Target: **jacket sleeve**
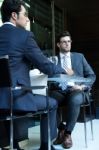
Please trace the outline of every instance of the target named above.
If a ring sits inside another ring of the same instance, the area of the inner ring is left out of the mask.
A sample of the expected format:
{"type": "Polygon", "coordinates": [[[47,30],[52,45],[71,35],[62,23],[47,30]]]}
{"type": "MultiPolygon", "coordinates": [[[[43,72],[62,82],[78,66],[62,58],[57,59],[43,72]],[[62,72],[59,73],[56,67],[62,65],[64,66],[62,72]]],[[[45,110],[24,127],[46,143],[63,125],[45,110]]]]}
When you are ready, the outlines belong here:
{"type": "Polygon", "coordinates": [[[91,86],[92,86],[96,79],[96,76],[92,68],[87,61],[84,56],[83,54],[82,56],[83,66],[84,76],[86,79],[90,79],[90,83],[86,83],[89,84],[91,86]]]}
{"type": "Polygon", "coordinates": [[[49,61],[48,59],[42,52],[38,46],[35,40],[34,35],[30,32],[28,32],[28,34],[25,45],[25,57],[29,60],[30,60],[33,65],[42,72],[46,74],[51,75],[65,73],[65,70],[58,65],[56,65],[49,61]]]}

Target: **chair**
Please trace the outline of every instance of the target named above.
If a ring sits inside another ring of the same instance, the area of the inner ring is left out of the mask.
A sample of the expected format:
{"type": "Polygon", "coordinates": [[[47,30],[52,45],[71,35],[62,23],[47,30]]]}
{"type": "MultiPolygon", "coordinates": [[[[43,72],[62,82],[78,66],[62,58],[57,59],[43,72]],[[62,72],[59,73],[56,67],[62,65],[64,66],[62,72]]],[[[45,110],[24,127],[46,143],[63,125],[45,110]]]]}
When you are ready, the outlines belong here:
{"type": "MultiPolygon", "coordinates": [[[[87,129],[86,122],[89,121],[90,121],[91,132],[92,140],[94,139],[93,136],[93,121],[92,121],[95,116],[95,106],[94,99],[93,99],[91,94],[90,91],[87,91],[88,96],[87,99],[88,99],[87,102],[85,102],[81,105],[82,113],[83,118],[80,118],[81,114],[81,110],[80,113],[78,120],[79,121],[84,122],[84,127],[85,139],[85,143],[86,149],[88,145],[87,142],[87,129]],[[93,110],[93,114],[92,112],[93,110]]],[[[86,99],[85,93],[83,92],[84,99],[86,99]]]]}
{"type": "MultiPolygon", "coordinates": [[[[88,145],[87,142],[87,129],[86,122],[89,121],[90,121],[91,133],[92,139],[93,141],[93,121],[92,121],[95,116],[95,105],[94,100],[91,95],[90,91],[86,91],[89,96],[87,97],[88,99],[85,103],[85,98],[86,98],[85,94],[83,91],[84,101],[82,105],[81,103],[80,113],[78,118],[78,122],[83,122],[84,124],[84,131],[85,137],[84,135],[85,141],[85,145],[86,149],[88,145]]],[[[62,105],[59,107],[59,113],[61,121],[64,122],[66,118],[67,117],[63,115],[66,114],[66,106],[62,105]],[[65,114],[64,112],[65,110],[65,114]]]]}
{"type": "Polygon", "coordinates": [[[33,117],[37,115],[39,115],[46,114],[48,118],[48,150],[50,150],[50,135],[49,120],[50,122],[49,117],[49,106],[48,97],[47,92],[48,94],[48,90],[47,86],[38,86],[22,87],[20,86],[16,87],[12,87],[10,72],[9,65],[9,59],[8,55],[5,55],[0,57],[0,71],[1,69],[0,76],[0,89],[5,88],[9,89],[10,98],[9,107],[9,108],[5,109],[7,108],[2,109],[0,106],[0,114],[2,111],[3,115],[1,113],[0,116],[0,121],[8,121],[9,119],[10,123],[10,149],[13,150],[13,123],[14,119],[16,119],[26,117],[33,117]],[[18,113],[13,110],[13,91],[16,90],[27,90],[44,89],[42,88],[46,88],[46,109],[44,110],[31,113],[25,113],[25,114],[22,112],[18,113]]]}

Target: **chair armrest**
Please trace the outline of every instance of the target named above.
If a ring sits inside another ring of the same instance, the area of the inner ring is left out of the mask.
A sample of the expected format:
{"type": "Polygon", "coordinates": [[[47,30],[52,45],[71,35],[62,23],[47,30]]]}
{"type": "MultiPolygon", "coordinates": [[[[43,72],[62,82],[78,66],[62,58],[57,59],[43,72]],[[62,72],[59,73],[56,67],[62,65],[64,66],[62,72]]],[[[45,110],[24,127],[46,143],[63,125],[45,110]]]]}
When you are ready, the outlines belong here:
{"type": "Polygon", "coordinates": [[[30,90],[28,91],[39,89],[43,89],[47,87],[48,86],[15,86],[17,87],[12,87],[13,92],[15,90],[30,90]]]}

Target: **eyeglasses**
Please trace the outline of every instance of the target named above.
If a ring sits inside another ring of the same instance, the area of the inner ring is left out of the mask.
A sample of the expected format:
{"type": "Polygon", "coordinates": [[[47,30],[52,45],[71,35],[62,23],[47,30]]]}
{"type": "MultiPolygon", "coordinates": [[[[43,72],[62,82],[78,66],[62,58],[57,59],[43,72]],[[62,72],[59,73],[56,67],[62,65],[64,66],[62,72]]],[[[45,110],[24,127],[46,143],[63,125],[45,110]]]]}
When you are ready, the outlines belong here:
{"type": "Polygon", "coordinates": [[[23,14],[23,12],[19,12],[19,14],[22,14],[26,17],[28,17],[28,12],[24,12],[23,14]]]}
{"type": "Polygon", "coordinates": [[[69,40],[67,41],[60,41],[60,43],[64,44],[71,43],[73,41],[69,40]]]}

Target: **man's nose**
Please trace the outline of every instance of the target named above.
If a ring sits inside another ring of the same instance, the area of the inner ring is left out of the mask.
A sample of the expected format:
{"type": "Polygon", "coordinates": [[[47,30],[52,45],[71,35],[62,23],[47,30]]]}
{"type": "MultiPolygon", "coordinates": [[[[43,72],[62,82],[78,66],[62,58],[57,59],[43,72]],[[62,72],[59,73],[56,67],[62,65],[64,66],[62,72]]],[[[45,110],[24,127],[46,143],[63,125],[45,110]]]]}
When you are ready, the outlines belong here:
{"type": "Polygon", "coordinates": [[[29,18],[27,17],[26,21],[29,22],[30,22],[29,18]]]}

